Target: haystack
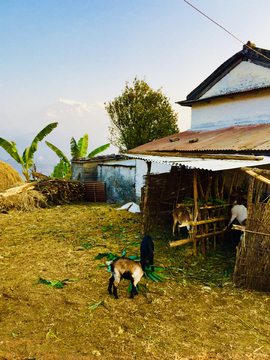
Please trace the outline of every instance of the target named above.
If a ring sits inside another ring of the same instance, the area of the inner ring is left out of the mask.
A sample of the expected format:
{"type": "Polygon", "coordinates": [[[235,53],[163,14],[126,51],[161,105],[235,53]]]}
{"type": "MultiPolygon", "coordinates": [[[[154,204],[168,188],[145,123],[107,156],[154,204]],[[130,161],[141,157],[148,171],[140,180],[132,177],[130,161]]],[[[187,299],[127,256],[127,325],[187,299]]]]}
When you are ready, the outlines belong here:
{"type": "MultiPolygon", "coordinates": [[[[39,192],[35,190],[27,190],[11,196],[6,197],[0,196],[0,213],[4,213],[10,210],[10,209],[23,210],[31,209],[37,207],[42,207],[46,206],[45,197],[39,192]]],[[[0,192],[4,192],[2,191],[19,186],[24,185],[25,183],[17,171],[10,165],[0,160],[0,192]]]]}
{"type": "Polygon", "coordinates": [[[21,185],[25,182],[23,180],[17,171],[10,165],[0,160],[0,191],[3,191],[12,187],[21,185]]]}

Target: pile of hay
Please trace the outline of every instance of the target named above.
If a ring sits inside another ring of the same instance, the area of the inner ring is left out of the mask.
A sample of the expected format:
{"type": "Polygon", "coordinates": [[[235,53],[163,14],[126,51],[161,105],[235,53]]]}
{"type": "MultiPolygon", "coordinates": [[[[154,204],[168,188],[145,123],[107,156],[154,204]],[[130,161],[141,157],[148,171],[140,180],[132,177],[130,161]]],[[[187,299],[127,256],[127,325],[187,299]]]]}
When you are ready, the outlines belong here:
{"type": "MultiPolygon", "coordinates": [[[[6,213],[9,209],[24,210],[29,209],[37,207],[42,207],[46,206],[45,198],[41,193],[35,190],[29,190],[7,197],[1,197],[0,193],[0,213],[6,213]]],[[[0,160],[0,192],[18,186],[25,184],[25,183],[17,171],[10,165],[0,160]]]]}
{"type": "Polygon", "coordinates": [[[3,191],[10,188],[21,185],[25,182],[23,180],[17,171],[10,165],[0,160],[0,191],[3,191]]]}

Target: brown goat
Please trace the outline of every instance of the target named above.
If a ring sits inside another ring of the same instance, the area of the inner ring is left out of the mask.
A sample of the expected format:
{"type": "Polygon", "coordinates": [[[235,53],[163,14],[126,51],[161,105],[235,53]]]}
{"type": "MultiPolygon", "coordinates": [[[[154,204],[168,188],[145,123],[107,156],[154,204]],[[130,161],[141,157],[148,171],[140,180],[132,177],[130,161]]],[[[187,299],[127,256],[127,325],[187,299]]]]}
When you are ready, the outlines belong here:
{"type": "Polygon", "coordinates": [[[185,206],[179,206],[174,210],[173,215],[173,235],[175,235],[175,229],[178,223],[178,222],[183,226],[185,226],[185,224],[187,224],[186,226],[189,231],[189,225],[188,225],[192,220],[192,215],[189,209],[185,206]]]}

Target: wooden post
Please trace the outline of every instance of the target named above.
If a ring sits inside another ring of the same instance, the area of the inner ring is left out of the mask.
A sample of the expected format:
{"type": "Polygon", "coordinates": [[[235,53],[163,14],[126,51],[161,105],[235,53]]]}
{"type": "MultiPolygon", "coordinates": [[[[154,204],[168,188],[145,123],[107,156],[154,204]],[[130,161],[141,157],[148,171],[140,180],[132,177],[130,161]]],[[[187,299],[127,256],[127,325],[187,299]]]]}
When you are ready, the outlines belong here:
{"type": "Polygon", "coordinates": [[[249,186],[248,190],[247,207],[247,228],[249,228],[249,222],[250,216],[252,205],[253,192],[255,179],[254,177],[249,177],[249,186]]]}
{"type": "MultiPolygon", "coordinates": [[[[193,178],[194,196],[194,222],[197,222],[198,212],[198,198],[197,179],[197,171],[195,168],[193,171],[193,178]]],[[[193,244],[194,254],[196,257],[197,253],[197,244],[196,240],[197,230],[197,225],[194,225],[193,230],[193,235],[192,233],[193,239],[193,244]]]]}
{"type": "Polygon", "coordinates": [[[230,199],[233,188],[234,182],[235,182],[236,172],[234,172],[233,175],[230,188],[229,191],[228,199],[228,203],[230,203],[230,199]]]}
{"type": "Polygon", "coordinates": [[[210,196],[211,198],[211,189],[212,181],[213,177],[209,175],[208,179],[208,183],[206,193],[205,199],[207,203],[210,196]]]}
{"type": "Polygon", "coordinates": [[[146,181],[144,198],[143,211],[142,218],[141,233],[144,235],[147,228],[147,223],[149,215],[148,202],[149,183],[151,167],[151,162],[147,162],[147,170],[146,181]]]}
{"type": "Polygon", "coordinates": [[[224,188],[226,179],[226,175],[224,174],[222,174],[222,184],[221,188],[220,199],[223,200],[224,192],[224,188]]]}
{"type": "Polygon", "coordinates": [[[241,168],[241,170],[245,171],[246,173],[259,180],[266,183],[266,184],[270,185],[270,180],[267,178],[261,175],[257,174],[257,173],[250,169],[241,168]]]}

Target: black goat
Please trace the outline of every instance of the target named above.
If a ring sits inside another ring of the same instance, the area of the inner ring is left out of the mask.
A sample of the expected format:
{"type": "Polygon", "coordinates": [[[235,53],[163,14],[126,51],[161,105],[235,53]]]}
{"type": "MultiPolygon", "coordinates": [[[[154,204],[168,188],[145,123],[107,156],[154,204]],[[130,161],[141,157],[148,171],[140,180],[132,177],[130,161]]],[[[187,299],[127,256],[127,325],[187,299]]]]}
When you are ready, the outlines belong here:
{"type": "Polygon", "coordinates": [[[151,237],[152,236],[146,235],[143,238],[143,239],[140,246],[140,256],[141,256],[140,260],[143,271],[147,265],[148,268],[149,267],[151,266],[151,270],[154,271],[154,244],[151,237]]]}

